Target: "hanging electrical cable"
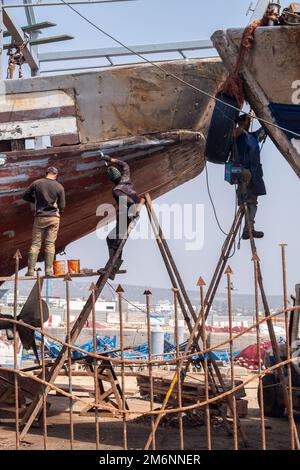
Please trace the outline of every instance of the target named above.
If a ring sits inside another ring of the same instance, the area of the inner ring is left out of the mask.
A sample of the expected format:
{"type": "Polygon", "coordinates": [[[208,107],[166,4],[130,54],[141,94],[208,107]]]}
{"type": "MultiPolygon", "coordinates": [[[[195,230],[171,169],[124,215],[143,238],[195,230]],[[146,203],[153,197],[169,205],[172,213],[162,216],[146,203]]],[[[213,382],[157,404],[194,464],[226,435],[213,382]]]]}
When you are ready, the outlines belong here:
{"type": "MultiPolygon", "coordinates": [[[[141,311],[142,313],[147,314],[147,312],[143,309],[130,301],[122,294],[122,298],[125,302],[133,307],[137,310],[141,311]]],[[[113,294],[117,294],[117,291],[109,281],[107,281],[107,284],[113,294]]]]}

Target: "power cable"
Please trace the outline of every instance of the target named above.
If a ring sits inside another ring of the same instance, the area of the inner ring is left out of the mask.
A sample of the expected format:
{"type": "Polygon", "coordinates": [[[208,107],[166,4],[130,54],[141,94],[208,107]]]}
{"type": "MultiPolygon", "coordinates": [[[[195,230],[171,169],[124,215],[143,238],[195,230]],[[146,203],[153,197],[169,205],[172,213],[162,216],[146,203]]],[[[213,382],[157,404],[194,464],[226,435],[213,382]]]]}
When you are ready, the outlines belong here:
{"type": "MultiPolygon", "coordinates": [[[[222,104],[243,114],[249,115],[249,113],[243,111],[239,108],[235,106],[228,103],[224,103],[222,99],[218,98],[188,82],[174,74],[165,70],[162,66],[154,62],[135,51],[131,48],[115,37],[101,28],[71,5],[65,0],[59,0],[68,7],[78,15],[85,21],[95,28],[100,32],[111,39],[118,44],[127,50],[132,54],[140,58],[144,61],[155,67],[164,73],[165,77],[171,77],[183,84],[208,97],[213,100],[222,104]]],[[[259,121],[274,127],[284,132],[288,132],[296,137],[300,138],[300,134],[278,125],[278,124],[269,121],[261,117],[255,116],[255,118],[259,121]]]]}
{"type": "MultiPolygon", "coordinates": [[[[145,314],[147,314],[147,312],[130,301],[123,295],[121,296],[124,301],[138,310],[145,314]]],[[[107,284],[113,293],[117,293],[116,289],[115,289],[109,281],[107,281],[107,284]]]]}

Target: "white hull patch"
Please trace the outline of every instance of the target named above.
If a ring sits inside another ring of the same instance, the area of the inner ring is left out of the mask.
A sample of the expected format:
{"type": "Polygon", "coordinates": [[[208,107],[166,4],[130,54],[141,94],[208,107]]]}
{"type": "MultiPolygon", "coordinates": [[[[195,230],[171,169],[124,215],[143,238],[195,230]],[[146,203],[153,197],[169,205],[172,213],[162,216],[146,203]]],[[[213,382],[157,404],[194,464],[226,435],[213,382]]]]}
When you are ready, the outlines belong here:
{"type": "Polygon", "coordinates": [[[70,134],[77,134],[77,125],[75,117],[66,117],[62,118],[58,118],[41,120],[10,122],[11,123],[0,124],[0,140],[6,140],[26,138],[31,138],[43,136],[48,136],[70,134]]]}

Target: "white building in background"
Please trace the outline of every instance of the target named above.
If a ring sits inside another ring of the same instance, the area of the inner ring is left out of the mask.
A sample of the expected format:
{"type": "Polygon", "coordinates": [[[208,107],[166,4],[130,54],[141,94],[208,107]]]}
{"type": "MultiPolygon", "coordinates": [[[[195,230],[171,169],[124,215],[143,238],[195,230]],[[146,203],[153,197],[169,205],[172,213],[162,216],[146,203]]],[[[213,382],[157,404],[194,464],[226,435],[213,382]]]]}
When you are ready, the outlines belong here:
{"type": "Polygon", "coordinates": [[[140,310],[145,311],[146,309],[146,305],[147,304],[136,301],[132,301],[132,303],[130,304],[128,304],[128,311],[131,312],[140,310]]]}
{"type": "Polygon", "coordinates": [[[155,311],[158,313],[166,314],[170,314],[174,312],[174,308],[173,304],[169,303],[165,302],[167,303],[160,303],[155,305],[155,311]]]}
{"type": "MultiPolygon", "coordinates": [[[[96,313],[115,313],[116,311],[116,302],[114,301],[110,301],[100,300],[96,302],[95,307],[96,313]]],[[[70,303],[70,311],[73,313],[78,313],[82,310],[85,305],[86,301],[79,299],[75,300],[71,300],[70,303]]],[[[66,310],[66,305],[65,308],[66,310]]]]}
{"type": "MultiPolygon", "coordinates": [[[[48,302],[49,306],[51,307],[60,308],[64,308],[66,304],[66,300],[64,298],[54,297],[49,297],[48,302]]],[[[3,296],[2,301],[3,304],[9,306],[13,306],[14,304],[14,293],[12,292],[8,292],[7,294],[3,296]]],[[[17,294],[17,300],[18,306],[23,306],[29,297],[27,296],[17,294]]],[[[46,300],[46,298],[43,294],[43,299],[46,300]]]]}

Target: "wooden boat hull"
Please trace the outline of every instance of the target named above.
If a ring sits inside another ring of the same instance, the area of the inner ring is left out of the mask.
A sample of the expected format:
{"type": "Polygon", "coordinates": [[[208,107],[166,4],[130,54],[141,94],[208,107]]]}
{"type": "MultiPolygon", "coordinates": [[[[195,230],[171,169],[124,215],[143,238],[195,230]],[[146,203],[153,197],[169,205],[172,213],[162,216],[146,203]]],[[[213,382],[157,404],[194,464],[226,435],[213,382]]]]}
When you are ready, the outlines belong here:
{"type": "MultiPolygon", "coordinates": [[[[26,255],[30,244],[33,215],[28,204],[22,200],[23,191],[34,180],[44,175],[46,167],[53,165],[59,169],[59,179],[66,189],[67,207],[63,217],[57,243],[58,252],[74,241],[95,230],[101,220],[96,214],[97,207],[104,203],[112,203],[111,184],[107,179],[104,165],[97,156],[95,151],[100,149],[114,157],[125,159],[131,166],[133,180],[140,195],[148,192],[155,198],[197,176],[203,170],[205,141],[203,135],[208,127],[213,103],[209,98],[169,77],[162,77],[156,69],[146,64],[90,73],[65,76],[6,81],[0,116],[0,150],[3,156],[3,162],[0,155],[0,275],[10,275],[14,270],[13,255],[18,248],[23,255],[21,267],[26,266],[26,255]],[[49,148],[28,150],[11,150],[16,142],[25,142],[43,136],[48,138],[49,148]]],[[[218,59],[179,61],[163,64],[164,68],[213,95],[224,77],[225,70],[218,59]]]]}
{"type": "MultiPolygon", "coordinates": [[[[265,120],[294,131],[300,135],[300,83],[299,79],[300,61],[300,26],[275,26],[257,28],[253,46],[247,54],[241,73],[244,81],[247,100],[257,115],[265,120]]],[[[300,137],[262,122],[272,140],[298,176],[300,176],[300,137]]],[[[234,71],[243,30],[230,29],[226,31],[217,31],[211,38],[229,72],[234,71]]]]}

